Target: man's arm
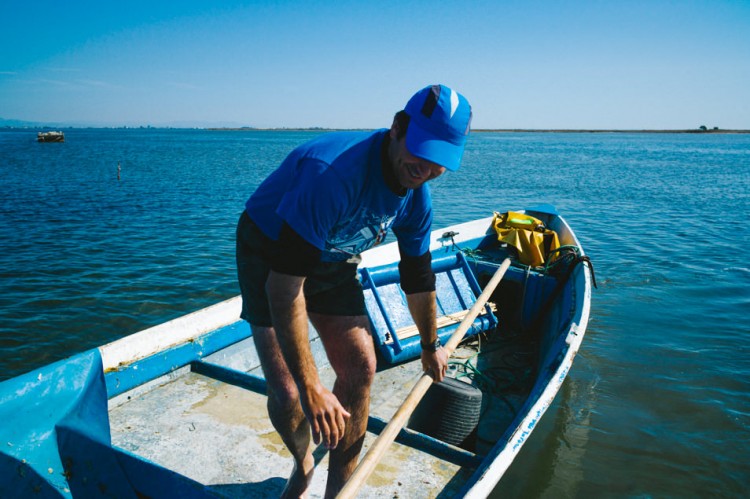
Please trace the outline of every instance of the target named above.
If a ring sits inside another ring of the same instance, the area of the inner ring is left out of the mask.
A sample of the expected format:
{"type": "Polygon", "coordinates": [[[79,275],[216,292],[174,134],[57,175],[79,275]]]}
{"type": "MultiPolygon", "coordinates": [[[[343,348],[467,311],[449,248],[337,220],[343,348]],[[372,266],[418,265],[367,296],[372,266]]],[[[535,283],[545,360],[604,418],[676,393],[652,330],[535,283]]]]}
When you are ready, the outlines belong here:
{"type": "Polygon", "coordinates": [[[438,382],[444,378],[447,368],[447,354],[442,347],[436,349],[424,348],[433,345],[438,338],[436,320],[437,311],[435,285],[435,276],[431,266],[431,253],[427,251],[419,256],[409,256],[399,243],[400,256],[399,269],[401,280],[401,286],[406,296],[409,309],[412,317],[419,332],[423,347],[421,355],[422,365],[425,372],[431,372],[434,379],[438,382]]]}
{"type": "Polygon", "coordinates": [[[269,255],[271,268],[266,284],[266,290],[273,323],[282,353],[300,394],[302,408],[312,428],[313,437],[316,444],[322,440],[327,448],[335,448],[339,440],[344,434],[346,420],[350,415],[341,405],[337,398],[321,384],[309,344],[308,327],[308,319],[303,288],[305,277],[320,260],[320,251],[295,232],[288,224],[284,223],[280,231],[279,240],[270,248],[269,255]]]}
{"type": "MultiPolygon", "coordinates": [[[[425,291],[406,295],[408,305],[410,312],[419,332],[422,345],[432,345],[437,339],[437,334],[436,315],[437,311],[436,302],[436,295],[435,291],[425,291]]],[[[434,351],[428,349],[422,348],[421,359],[423,368],[425,372],[431,372],[436,382],[442,381],[446,373],[448,357],[446,352],[441,346],[434,351]]]]}
{"type": "Polygon", "coordinates": [[[316,444],[322,440],[328,449],[335,448],[344,433],[346,422],[350,415],[343,407],[335,396],[321,384],[309,344],[308,329],[308,319],[303,291],[304,277],[278,273],[272,270],[269,274],[266,287],[273,323],[284,358],[299,390],[302,408],[312,427],[313,438],[316,444]]]}

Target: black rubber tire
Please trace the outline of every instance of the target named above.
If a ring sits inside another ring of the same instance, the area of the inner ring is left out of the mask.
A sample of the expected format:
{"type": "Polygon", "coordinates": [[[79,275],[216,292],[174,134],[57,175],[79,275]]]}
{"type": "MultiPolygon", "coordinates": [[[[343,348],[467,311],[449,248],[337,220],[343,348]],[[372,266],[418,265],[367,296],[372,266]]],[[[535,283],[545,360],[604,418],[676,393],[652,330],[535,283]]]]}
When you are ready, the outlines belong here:
{"type": "Polygon", "coordinates": [[[446,377],[442,382],[433,384],[415,410],[408,422],[407,427],[456,446],[461,445],[474,430],[479,422],[482,402],[482,392],[478,388],[458,380],[446,377]]]}

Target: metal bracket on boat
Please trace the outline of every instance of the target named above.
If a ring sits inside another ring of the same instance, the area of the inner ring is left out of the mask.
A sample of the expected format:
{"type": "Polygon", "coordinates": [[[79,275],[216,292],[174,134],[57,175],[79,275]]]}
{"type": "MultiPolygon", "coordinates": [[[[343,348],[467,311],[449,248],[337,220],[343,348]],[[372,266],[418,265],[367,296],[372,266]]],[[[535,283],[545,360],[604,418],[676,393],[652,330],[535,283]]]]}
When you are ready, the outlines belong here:
{"type": "Polygon", "coordinates": [[[403,348],[396,333],[396,329],[389,318],[386,307],[383,303],[379,294],[375,283],[368,268],[362,268],[361,271],[365,281],[369,283],[373,292],[373,296],[382,314],[382,317],[392,338],[394,351],[398,354],[402,352],[403,348]]]}
{"type": "Polygon", "coordinates": [[[460,233],[453,231],[447,231],[442,234],[442,236],[437,240],[439,241],[445,245],[448,241],[446,240],[450,239],[450,244],[455,245],[454,237],[460,233]]]}

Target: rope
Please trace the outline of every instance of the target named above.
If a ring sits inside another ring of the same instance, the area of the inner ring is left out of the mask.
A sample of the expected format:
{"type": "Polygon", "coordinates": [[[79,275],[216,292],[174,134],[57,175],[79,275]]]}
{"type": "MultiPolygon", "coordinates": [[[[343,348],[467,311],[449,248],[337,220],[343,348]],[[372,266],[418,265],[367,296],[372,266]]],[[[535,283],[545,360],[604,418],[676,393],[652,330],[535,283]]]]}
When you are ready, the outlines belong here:
{"type": "Polygon", "coordinates": [[[473,354],[460,360],[451,360],[448,364],[455,379],[467,378],[484,393],[494,396],[509,408],[514,417],[517,413],[517,409],[508,398],[508,392],[517,391],[521,385],[529,380],[533,370],[527,359],[520,365],[518,359],[508,360],[511,356],[515,357],[519,355],[526,357],[532,354],[526,349],[513,349],[501,355],[502,365],[483,370],[479,369],[476,364],[476,360],[481,353],[485,354],[500,351],[507,349],[518,339],[516,334],[496,336],[492,343],[492,349],[482,348],[481,339],[483,333],[468,340],[462,344],[465,348],[474,349],[473,354]]]}

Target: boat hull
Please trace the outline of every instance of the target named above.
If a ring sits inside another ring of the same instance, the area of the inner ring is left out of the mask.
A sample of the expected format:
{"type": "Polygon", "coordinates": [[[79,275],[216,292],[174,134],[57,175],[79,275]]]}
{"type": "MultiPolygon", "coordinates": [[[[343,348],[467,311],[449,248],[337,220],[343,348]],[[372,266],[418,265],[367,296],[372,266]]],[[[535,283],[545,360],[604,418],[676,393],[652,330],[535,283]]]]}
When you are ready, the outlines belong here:
{"type": "Polygon", "coordinates": [[[50,131],[52,132],[38,132],[37,137],[38,142],[65,142],[64,132],[50,131]]]}

